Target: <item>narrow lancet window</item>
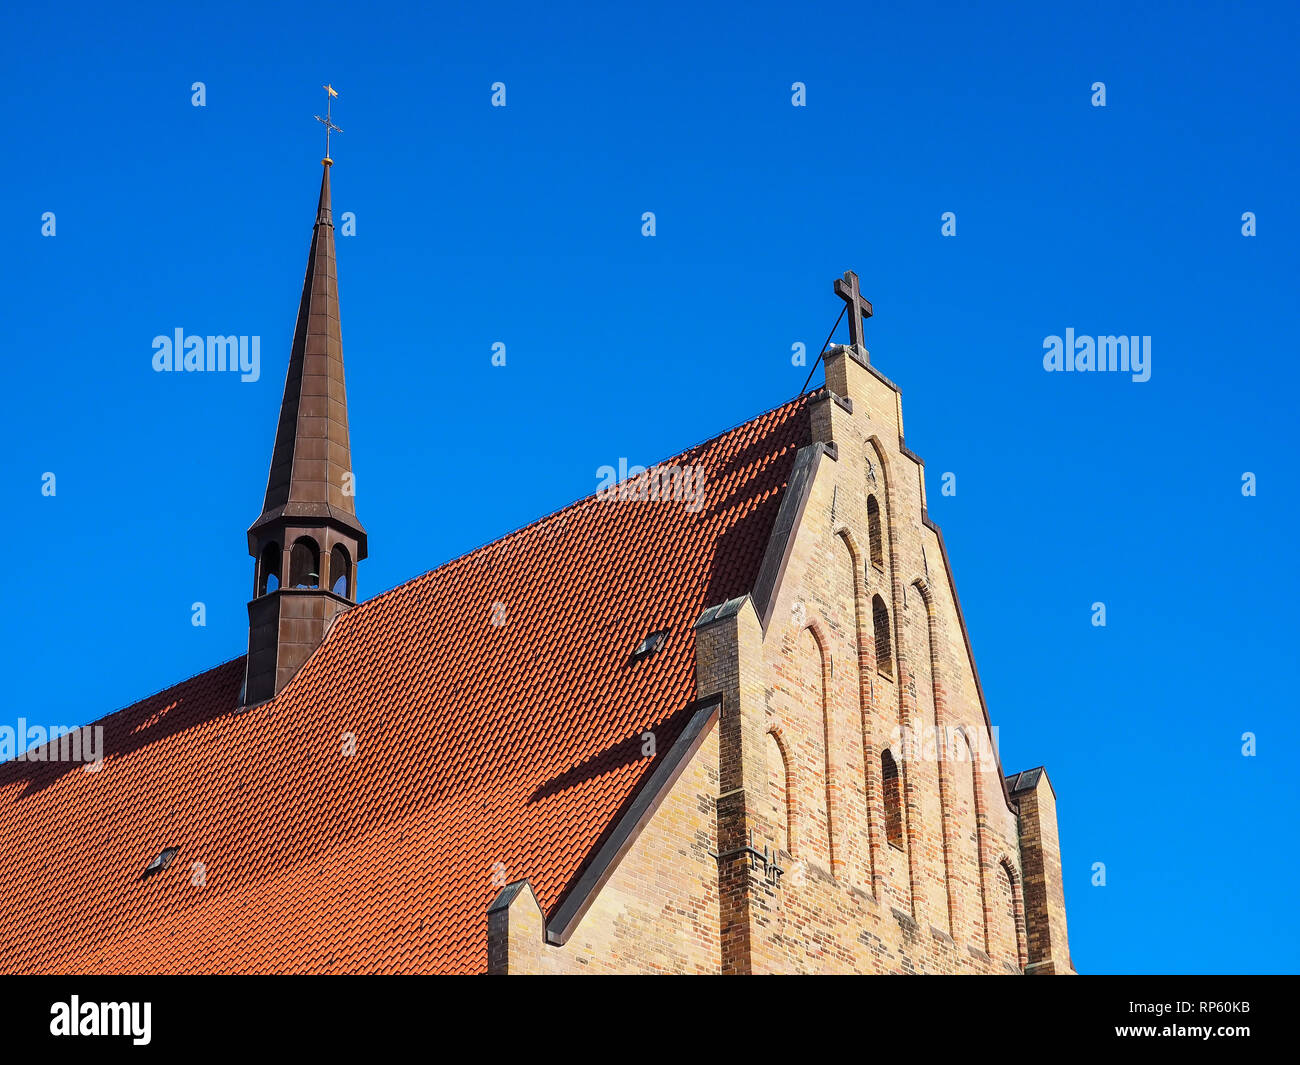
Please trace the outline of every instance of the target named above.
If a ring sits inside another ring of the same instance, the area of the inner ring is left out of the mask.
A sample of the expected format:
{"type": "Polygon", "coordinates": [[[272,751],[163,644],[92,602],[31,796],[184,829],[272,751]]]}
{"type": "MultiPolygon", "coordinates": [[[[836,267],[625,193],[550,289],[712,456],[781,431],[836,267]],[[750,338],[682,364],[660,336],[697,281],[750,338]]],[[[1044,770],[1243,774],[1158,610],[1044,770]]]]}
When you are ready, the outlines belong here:
{"type": "Polygon", "coordinates": [[[887,608],[882,598],[878,595],[873,598],[873,621],[876,658],[878,672],[890,678],[894,676],[892,653],[892,644],[890,636],[890,622],[887,608]]]}
{"type": "Polygon", "coordinates": [[[867,502],[867,513],[870,562],[878,569],[883,570],[884,561],[883,544],[883,532],[879,505],[874,495],[869,495],[867,502]]]}
{"type": "Polygon", "coordinates": [[[884,797],[887,843],[899,849],[903,849],[903,792],[901,775],[892,753],[887,750],[881,755],[882,786],[884,797]]]}

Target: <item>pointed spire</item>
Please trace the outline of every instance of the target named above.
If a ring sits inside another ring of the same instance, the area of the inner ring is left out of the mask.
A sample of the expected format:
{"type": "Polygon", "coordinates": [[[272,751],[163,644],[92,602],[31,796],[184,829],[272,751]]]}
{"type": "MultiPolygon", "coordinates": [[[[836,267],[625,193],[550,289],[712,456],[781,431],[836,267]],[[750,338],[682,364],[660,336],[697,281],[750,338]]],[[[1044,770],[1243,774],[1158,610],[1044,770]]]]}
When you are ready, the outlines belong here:
{"type": "Polygon", "coordinates": [[[367,556],[367,535],[355,514],[330,191],[330,162],[326,159],[262,512],[248,532],[249,553],[256,559],[254,596],[249,605],[249,647],[242,704],[255,705],[276,696],[321,644],[332,621],[357,601],[356,564],[367,556]]]}
{"type": "Polygon", "coordinates": [[[280,519],[331,519],[357,536],[361,553],[364,558],[366,534],[355,514],[345,381],[344,377],[330,185],[330,163],[325,161],[315,224],[307,264],[262,514],[250,530],[250,545],[259,529],[280,519]]]}

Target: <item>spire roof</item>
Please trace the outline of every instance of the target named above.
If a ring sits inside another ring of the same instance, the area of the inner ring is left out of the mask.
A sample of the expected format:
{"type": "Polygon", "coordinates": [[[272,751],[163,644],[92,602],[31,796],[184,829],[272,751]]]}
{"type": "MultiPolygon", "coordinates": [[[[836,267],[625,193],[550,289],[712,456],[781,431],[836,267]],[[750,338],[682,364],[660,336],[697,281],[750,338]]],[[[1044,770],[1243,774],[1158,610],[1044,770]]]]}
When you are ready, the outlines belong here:
{"type": "Polygon", "coordinates": [[[256,530],[279,519],[331,519],[357,535],[364,558],[365,530],[356,517],[353,495],[344,491],[352,471],[338,297],[336,262],[330,188],[330,161],[325,159],[317,211],[284,390],[263,511],[250,530],[250,544],[256,530]]]}

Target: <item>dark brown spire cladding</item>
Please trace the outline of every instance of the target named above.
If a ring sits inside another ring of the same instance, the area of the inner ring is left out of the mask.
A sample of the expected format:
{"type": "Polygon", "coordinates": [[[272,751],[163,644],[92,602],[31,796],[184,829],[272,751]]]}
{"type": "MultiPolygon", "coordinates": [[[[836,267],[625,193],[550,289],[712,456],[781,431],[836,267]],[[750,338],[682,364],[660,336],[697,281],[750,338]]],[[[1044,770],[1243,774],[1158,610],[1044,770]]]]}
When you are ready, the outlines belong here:
{"type": "Polygon", "coordinates": [[[249,604],[250,631],[244,702],[250,704],[273,698],[321,644],[332,620],[356,602],[356,563],[367,556],[367,535],[355,513],[330,190],[330,160],[325,160],[320,195],[284,390],[263,510],[248,532],[248,549],[257,562],[253,600],[249,604]]]}
{"type": "Polygon", "coordinates": [[[336,263],[330,191],[330,166],[324,166],[320,195],[286,380],[262,515],[249,532],[252,540],[260,527],[281,517],[334,519],[357,533],[364,558],[365,532],[355,514],[352,486],[348,418],[340,326],[336,263]]]}

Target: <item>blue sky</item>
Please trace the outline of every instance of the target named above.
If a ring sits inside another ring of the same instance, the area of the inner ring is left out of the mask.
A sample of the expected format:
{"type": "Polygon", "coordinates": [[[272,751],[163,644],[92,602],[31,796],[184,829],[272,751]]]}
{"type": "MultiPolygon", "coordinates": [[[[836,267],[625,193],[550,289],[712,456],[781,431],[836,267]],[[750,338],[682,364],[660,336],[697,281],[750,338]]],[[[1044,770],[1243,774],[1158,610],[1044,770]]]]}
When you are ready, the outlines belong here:
{"type": "Polygon", "coordinates": [[[831,280],[852,267],[876,310],[867,333],[874,363],[902,387],[908,444],[927,461],[931,515],[943,528],[1007,770],[1047,764],[1059,794],[1072,954],[1085,972],[1295,972],[1296,653],[1296,433],[1297,143],[1294,5],[1039,5],[1045,10],[755,3],[747,5],[463,5],[451,11],[416,5],[53,6],[0,16],[0,98],[5,99],[0,349],[9,380],[0,434],[10,559],[1,625],[12,717],[73,723],[89,720],[244,651],[252,568],[243,534],[260,508],[319,179],[321,83],[335,84],[334,212],[355,211],[358,233],[337,242],[358,504],[372,541],[359,589],[370,596],[595,490],[597,466],[661,459],[792,397],[808,370],[791,365],[791,344],[817,349],[839,310],[831,280]],[[261,381],[152,372],[152,337],[175,330],[262,337],[261,381]],[[1152,379],[1043,372],[1043,339],[1065,332],[1151,336],[1152,379]],[[192,602],[206,603],[207,627],[190,625],[192,602]],[[489,106],[495,81],[506,83],[507,107],[489,106]],[[807,107],[791,106],[793,82],[807,84],[807,107]],[[956,496],[939,494],[941,473],[956,473],[956,496]],[[507,367],[489,365],[496,341],[507,344],[507,367]],[[1242,733],[1257,734],[1258,755],[1242,757],[1242,733]],[[940,236],[945,211],[956,213],[957,236],[940,236]],[[1091,106],[1093,82],[1106,83],[1106,107],[1091,106]],[[41,236],[42,213],[55,212],[56,237],[41,236]],[[57,496],[41,496],[44,472],[57,474],[57,496]],[[1107,627],[1090,624],[1095,601],[1106,603],[1107,627]],[[640,235],[644,211],[656,213],[656,236],[640,235]],[[193,82],[206,84],[206,107],[191,106],[193,82]]]}

